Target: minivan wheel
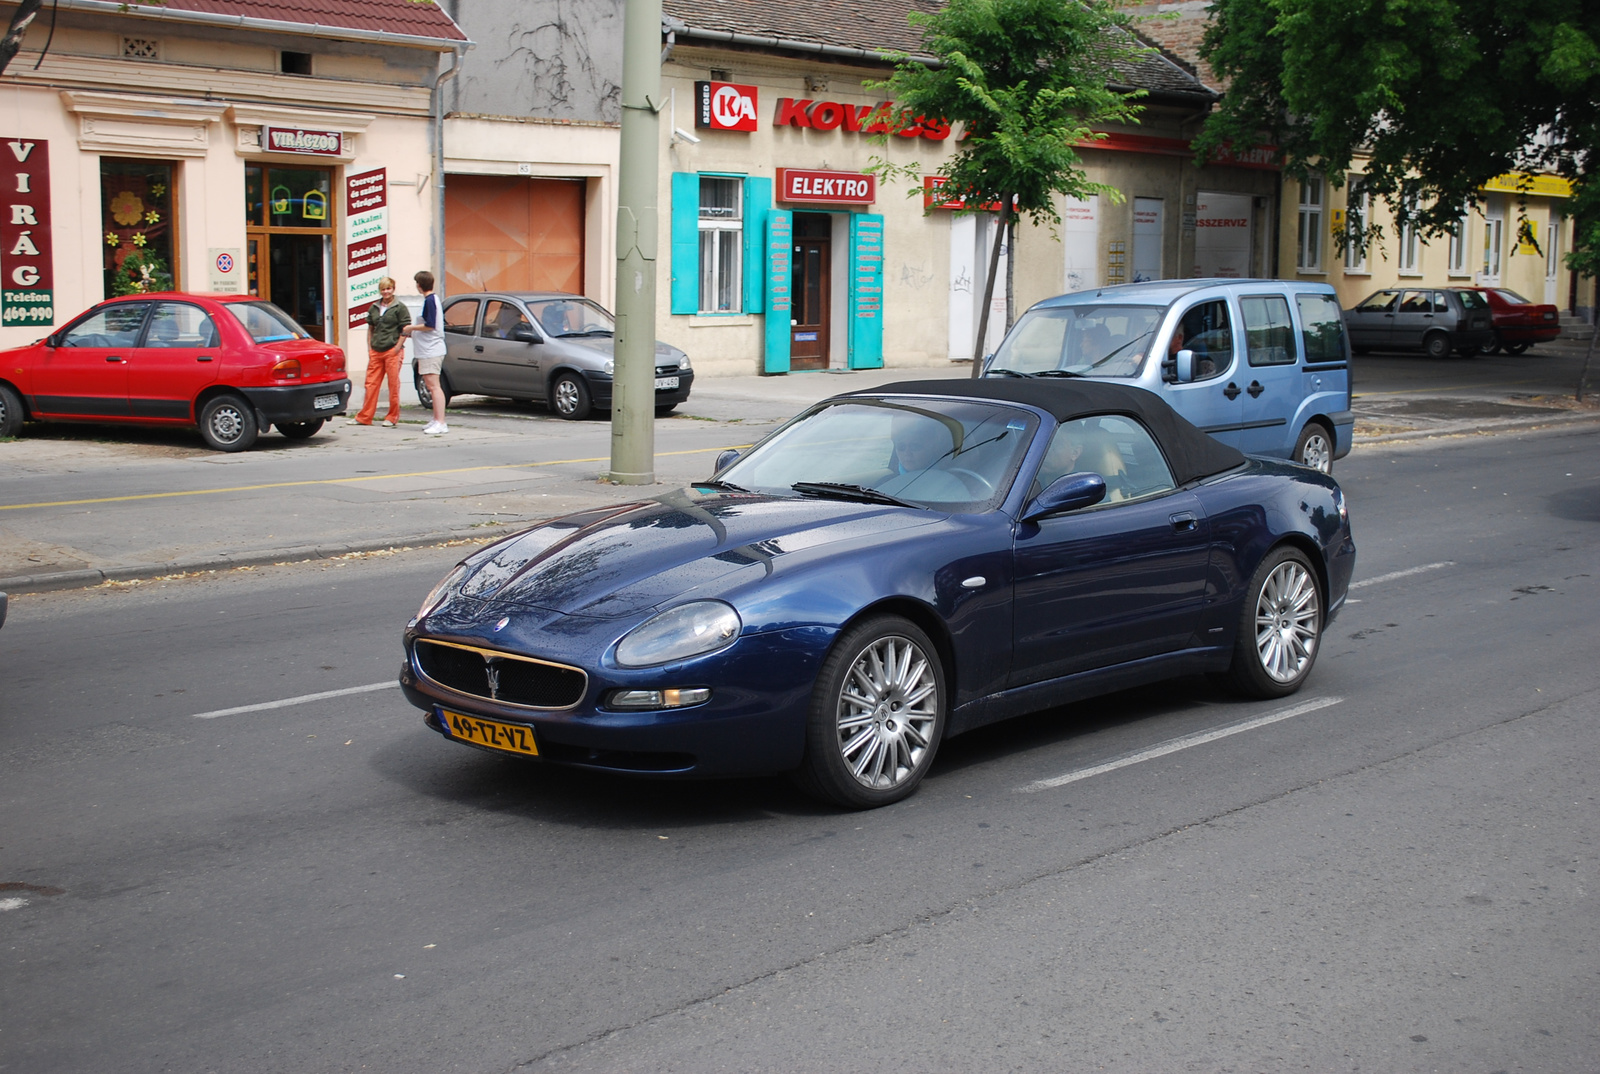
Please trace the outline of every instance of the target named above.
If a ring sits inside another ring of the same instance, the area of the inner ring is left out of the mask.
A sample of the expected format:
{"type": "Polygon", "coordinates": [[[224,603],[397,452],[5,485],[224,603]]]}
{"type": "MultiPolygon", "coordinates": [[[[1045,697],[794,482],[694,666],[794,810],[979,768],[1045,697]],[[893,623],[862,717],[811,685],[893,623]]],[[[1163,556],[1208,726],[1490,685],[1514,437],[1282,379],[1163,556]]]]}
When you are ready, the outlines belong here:
{"type": "Polygon", "coordinates": [[[237,452],[246,450],[254,444],[259,433],[254,410],[244,398],[229,393],[212,397],[202,406],[198,424],[203,439],[214,451],[237,452]]]}
{"type": "Polygon", "coordinates": [[[592,408],[592,398],[586,384],[581,376],[571,372],[563,372],[556,377],[552,384],[549,397],[551,407],[557,415],[568,420],[582,420],[588,417],[592,408]]]}
{"type": "Polygon", "coordinates": [[[1432,332],[1423,339],[1423,350],[1428,358],[1441,359],[1447,357],[1451,352],[1450,338],[1445,332],[1432,332]]]}
{"type": "Polygon", "coordinates": [[[1300,432],[1293,453],[1293,460],[1324,473],[1331,473],[1333,458],[1333,439],[1324,426],[1315,422],[1307,424],[1300,432]]]}

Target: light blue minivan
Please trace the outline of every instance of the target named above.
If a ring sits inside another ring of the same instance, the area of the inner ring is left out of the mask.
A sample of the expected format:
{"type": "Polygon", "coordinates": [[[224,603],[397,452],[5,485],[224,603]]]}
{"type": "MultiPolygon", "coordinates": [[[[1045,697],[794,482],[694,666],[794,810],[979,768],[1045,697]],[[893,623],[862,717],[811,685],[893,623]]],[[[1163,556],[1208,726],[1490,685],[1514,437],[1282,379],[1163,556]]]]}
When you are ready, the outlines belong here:
{"type": "Polygon", "coordinates": [[[1217,439],[1250,454],[1287,458],[1326,472],[1351,449],[1354,418],[1351,409],[1350,348],[1334,288],[1326,284],[1254,279],[1185,279],[1110,286],[1062,295],[1036,303],[1019,318],[994,354],[985,359],[985,376],[1082,376],[1136,385],[1157,393],[1187,419],[1217,439]]]}

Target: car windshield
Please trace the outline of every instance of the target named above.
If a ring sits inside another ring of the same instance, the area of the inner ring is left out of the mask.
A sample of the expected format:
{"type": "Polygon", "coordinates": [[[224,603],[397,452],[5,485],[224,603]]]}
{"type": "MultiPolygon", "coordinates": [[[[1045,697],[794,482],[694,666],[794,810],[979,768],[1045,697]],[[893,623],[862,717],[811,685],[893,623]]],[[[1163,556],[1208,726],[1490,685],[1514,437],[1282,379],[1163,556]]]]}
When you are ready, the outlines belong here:
{"type": "Polygon", "coordinates": [[[256,343],[267,343],[285,340],[310,338],[309,334],[282,309],[269,301],[227,303],[226,307],[256,343]]]}
{"type": "Polygon", "coordinates": [[[826,403],[792,421],[716,476],[723,482],[750,491],[789,496],[802,495],[872,502],[901,502],[915,506],[962,512],[990,510],[1005,496],[1038,423],[1028,411],[1002,405],[954,400],[905,398],[851,399],[826,403]]]}
{"type": "Polygon", "coordinates": [[[596,335],[611,336],[614,330],[614,319],[604,308],[586,299],[573,297],[549,300],[531,300],[526,303],[528,310],[539,323],[546,335],[553,337],[596,335]]]}
{"type": "Polygon", "coordinates": [[[1164,311],[1163,307],[1118,305],[1073,305],[1033,309],[1024,314],[1004,339],[990,367],[990,373],[1007,371],[1027,375],[1058,371],[1101,377],[1137,377],[1164,311]]]}

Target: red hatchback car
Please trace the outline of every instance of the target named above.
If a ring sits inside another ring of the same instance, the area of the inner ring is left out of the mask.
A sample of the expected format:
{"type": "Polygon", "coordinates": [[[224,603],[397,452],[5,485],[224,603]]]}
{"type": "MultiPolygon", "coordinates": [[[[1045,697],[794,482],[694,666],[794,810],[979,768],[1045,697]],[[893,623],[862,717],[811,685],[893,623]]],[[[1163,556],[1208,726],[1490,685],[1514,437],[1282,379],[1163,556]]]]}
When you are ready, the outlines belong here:
{"type": "Polygon", "coordinates": [[[1555,305],[1533,303],[1516,292],[1505,288],[1457,288],[1477,291],[1484,295],[1490,306],[1494,339],[1485,349],[1485,353],[1497,353],[1502,350],[1511,355],[1521,354],[1534,344],[1554,340],[1560,335],[1559,312],[1555,305]]]}
{"type": "Polygon", "coordinates": [[[351,389],[340,348],[314,340],[277,305],[249,296],[160,293],[127,296],[102,302],[34,345],[0,352],[0,436],[18,436],[24,420],[122,422],[153,425],[197,425],[205,442],[217,451],[245,451],[270,424],[292,440],[314,436],[328,417],[345,413],[351,389]]]}

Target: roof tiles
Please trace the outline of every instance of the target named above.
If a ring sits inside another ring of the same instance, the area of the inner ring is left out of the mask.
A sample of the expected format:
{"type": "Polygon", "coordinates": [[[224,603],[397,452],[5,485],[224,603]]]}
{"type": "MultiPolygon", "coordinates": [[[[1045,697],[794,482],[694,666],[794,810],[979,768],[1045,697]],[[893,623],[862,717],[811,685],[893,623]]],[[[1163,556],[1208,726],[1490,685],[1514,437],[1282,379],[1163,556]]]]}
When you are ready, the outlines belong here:
{"type": "Polygon", "coordinates": [[[382,32],[444,41],[466,41],[466,36],[450,17],[432,0],[164,0],[161,7],[174,12],[192,12],[321,26],[344,31],[382,32]]]}

